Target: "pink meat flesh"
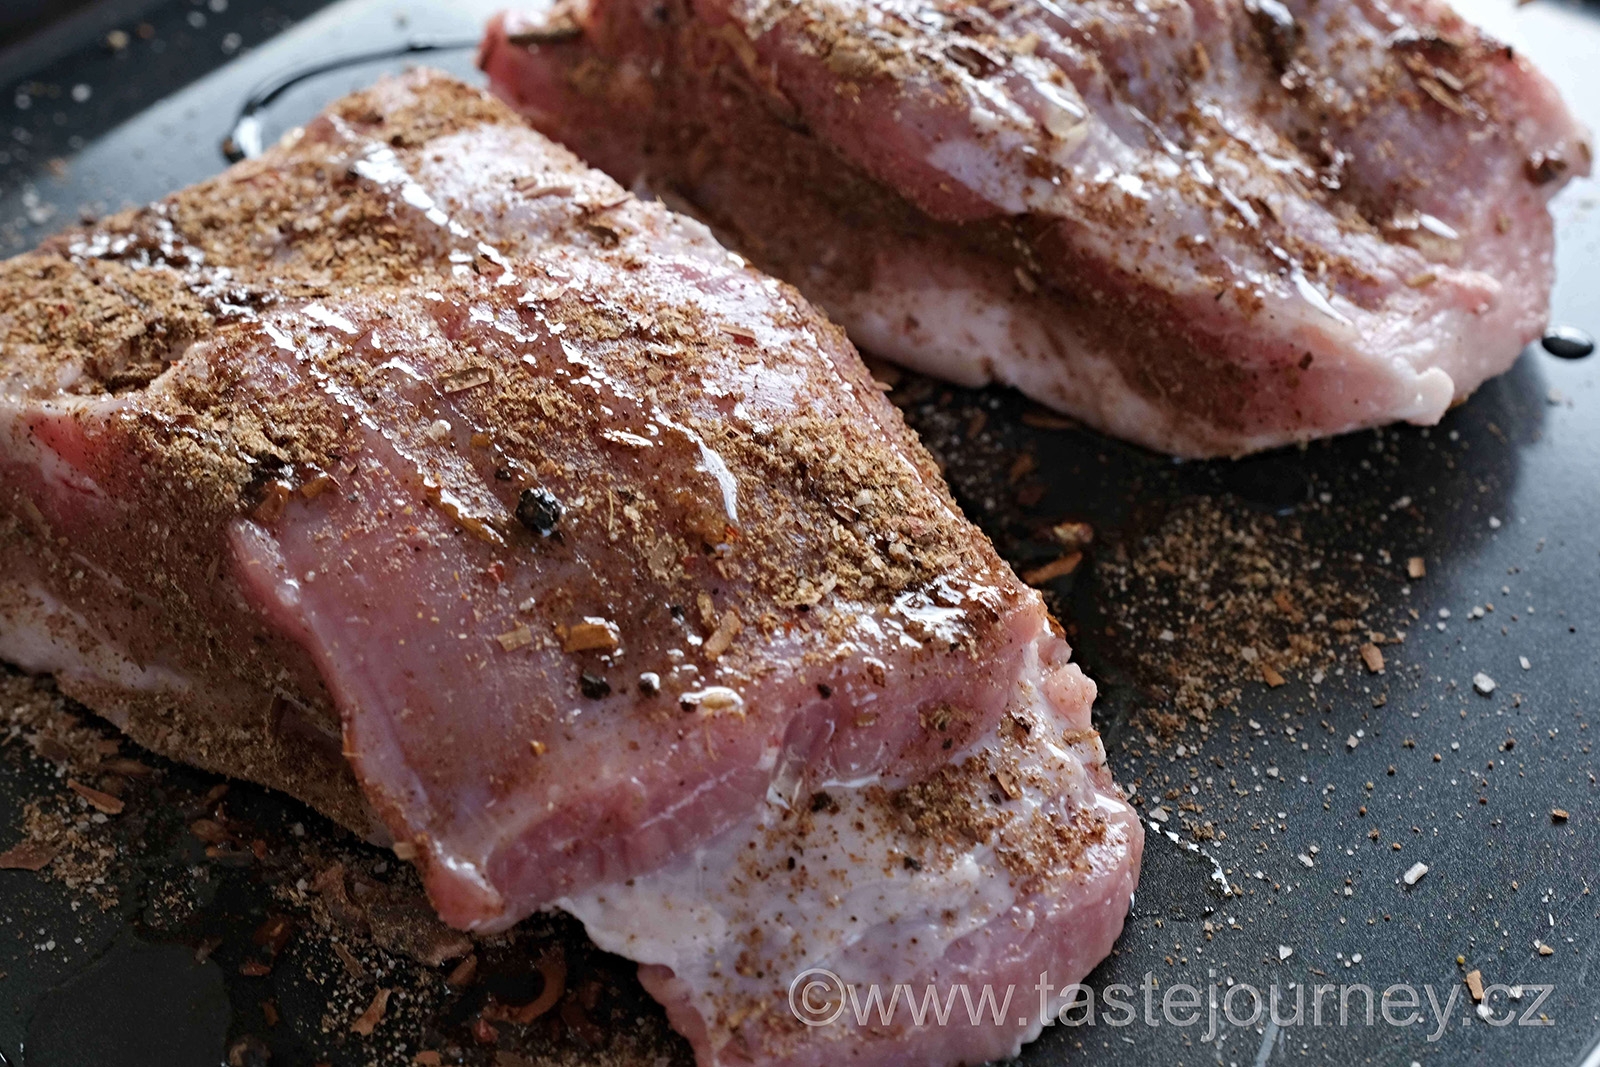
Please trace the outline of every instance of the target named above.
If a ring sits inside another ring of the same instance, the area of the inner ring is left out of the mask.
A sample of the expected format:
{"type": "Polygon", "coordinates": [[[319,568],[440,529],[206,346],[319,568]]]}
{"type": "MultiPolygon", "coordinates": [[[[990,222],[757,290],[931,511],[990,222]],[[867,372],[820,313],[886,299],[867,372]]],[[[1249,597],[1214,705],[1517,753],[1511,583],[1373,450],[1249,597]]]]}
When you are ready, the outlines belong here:
{"type": "Polygon", "coordinates": [[[1052,0],[981,5],[960,0],[554,0],[492,21],[479,58],[495,90],[545,131],[618,178],[690,208],[756,262],[798,286],[839,320],[862,348],[968,385],[997,380],[1113,434],[1179,455],[1231,455],[1397,420],[1429,423],[1509,364],[1544,325],[1552,274],[1550,196],[1592,162],[1588,137],[1531,65],[1433,0],[1333,4],[1302,0],[1052,0]]]}
{"type": "Polygon", "coordinates": [[[1088,714],[1094,695],[1035,592],[1021,583],[951,501],[933,465],[841,334],[798,295],[722,249],[699,224],[632,197],[477,90],[423,71],[342,100],[291,140],[211,181],[0,264],[0,658],[40,672],[159,752],[290,791],[417,862],[440,916],[466,929],[497,931],[544,907],[575,911],[600,943],[635,958],[704,1063],[867,1063],[952,1062],[1010,1054],[1037,1026],[976,1024],[946,1046],[927,1033],[802,1027],[784,1007],[791,973],[832,964],[854,980],[1006,981],[1037,966],[1071,983],[1104,956],[1120,930],[1139,863],[1140,829],[1111,782],[1088,714]],[[693,898],[685,871],[758,835],[763,843],[693,878],[721,933],[708,947],[663,909],[693,898]],[[818,856],[817,840],[850,833],[869,861],[799,859],[789,883],[742,881],[739,866],[818,856]],[[784,899],[826,884],[826,907],[785,909],[784,899]],[[758,942],[773,956],[753,980],[740,955],[758,942]],[[615,909],[641,893],[660,906],[615,909]]]}

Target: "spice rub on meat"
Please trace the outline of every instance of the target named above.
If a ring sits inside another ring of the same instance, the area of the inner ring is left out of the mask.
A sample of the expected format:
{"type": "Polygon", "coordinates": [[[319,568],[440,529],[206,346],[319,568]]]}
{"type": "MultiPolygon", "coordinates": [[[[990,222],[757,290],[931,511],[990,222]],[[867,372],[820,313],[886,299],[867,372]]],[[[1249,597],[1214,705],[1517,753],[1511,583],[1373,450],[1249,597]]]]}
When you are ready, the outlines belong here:
{"type": "Polygon", "coordinates": [[[491,23],[479,58],[495,89],[544,130],[630,186],[640,182],[686,205],[760,265],[795,284],[845,326],[862,349],[971,386],[997,380],[1102,430],[1162,450],[1191,456],[1236,454],[1398,420],[1429,423],[1509,364],[1544,326],[1553,268],[1549,197],[1592,164],[1590,139],[1527,60],[1482,34],[1437,0],[1223,0],[1216,2],[885,0],[533,0],[491,23]]]}
{"type": "MultiPolygon", "coordinates": [[[[161,753],[287,790],[416,862],[441,917],[460,927],[495,931],[542,907],[568,906],[604,945],[638,932],[638,917],[584,909],[600,897],[661,878],[750,826],[780,823],[791,795],[913,789],[954,761],[1006,758],[1005,722],[1029,716],[1047,777],[1016,776],[1051,824],[1009,831],[1041,858],[1029,869],[988,861],[983,840],[945,858],[972,877],[928,880],[916,895],[945,934],[911,953],[894,931],[920,913],[903,908],[839,929],[826,912],[760,928],[771,946],[794,940],[786,961],[825,965],[843,935],[895,977],[937,966],[981,984],[1019,958],[1075,981],[1111,948],[1132,891],[1142,838],[1110,781],[1088,717],[1093,694],[1042,606],[955,507],[935,468],[839,331],[795,293],[719,247],[702,226],[635,197],[534,132],[491,96],[422,71],[344,99],[268,154],[158,203],[58,237],[0,269],[0,658],[56,676],[61,688],[161,753]]],[[[733,1025],[697,1014],[718,998],[774,995],[789,977],[765,971],[759,989],[726,987],[737,952],[722,942],[692,961],[639,943],[621,949],[694,995],[659,990],[705,1063],[723,1062],[733,1025]]],[[[815,1062],[812,1031],[771,1041],[749,1030],[737,1046],[756,1062],[815,1062]]],[[[1030,1033],[1007,1022],[973,1028],[970,1049],[1000,1056],[1030,1033]]],[[[837,1031],[832,1049],[892,1050],[873,1034],[837,1031]]],[[[834,890],[858,869],[839,864],[834,890]]]]}
{"type": "Polygon", "coordinates": [[[630,882],[606,884],[562,902],[606,949],[652,962],[640,976],[705,1064],[837,1065],[974,1064],[1014,1056],[1062,1007],[1062,990],[1040,989],[1065,974],[1086,974],[1112,943],[1131,883],[1118,858],[1139,847],[1139,826],[1122,802],[1110,799],[1098,736],[1088,726],[1085,679],[1059,675],[1048,661],[1030,654],[1010,708],[982,736],[952,750],[952,760],[910,783],[866,779],[809,784],[786,757],[767,805],[743,822],[661,868],[630,882]]]}

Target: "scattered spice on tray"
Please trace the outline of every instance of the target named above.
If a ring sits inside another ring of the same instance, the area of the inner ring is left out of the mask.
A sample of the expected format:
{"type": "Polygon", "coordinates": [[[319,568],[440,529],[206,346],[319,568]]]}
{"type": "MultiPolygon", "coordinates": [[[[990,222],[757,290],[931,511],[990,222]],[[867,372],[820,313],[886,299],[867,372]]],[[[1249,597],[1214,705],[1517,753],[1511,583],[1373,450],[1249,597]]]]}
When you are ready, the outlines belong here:
{"type": "MultiPolygon", "coordinates": [[[[114,730],[61,696],[50,683],[0,666],[0,743],[42,759],[50,786],[25,804],[17,821],[0,823],[0,870],[62,884],[75,896],[110,910],[124,893],[141,897],[141,938],[192,939],[195,963],[219,966],[266,990],[311,982],[322,1017],[298,1018],[296,1030],[313,1041],[314,1061],[382,1067],[411,1063],[577,1067],[689,1067],[689,1050],[637,984],[634,965],[594,949],[575,920],[538,915],[502,935],[475,938],[445,926],[430,908],[413,868],[310,815],[283,826],[260,826],[240,814],[256,787],[229,782],[155,758],[129,760],[114,730]],[[268,916],[245,925],[217,889],[234,876],[266,893],[268,916]],[[204,848],[204,861],[173,863],[170,834],[204,848]],[[124,803],[119,819],[97,809],[84,790],[124,803]]],[[[271,1048],[258,1033],[233,1038],[225,1062],[262,1063],[271,1048]]],[[[277,1026],[284,1010],[269,996],[254,1024],[247,1012],[236,1015],[235,1026],[277,1026]]],[[[278,800],[263,808],[275,819],[293,819],[301,809],[278,800]]]]}
{"type": "MultiPolygon", "coordinates": [[[[1149,700],[1144,719],[1165,740],[1196,722],[1206,733],[1217,711],[1234,705],[1244,685],[1260,681],[1274,687],[1288,680],[1319,681],[1369,634],[1364,619],[1373,602],[1342,566],[1306,538],[1296,520],[1260,513],[1210,497],[1195,497],[1178,504],[1151,534],[1096,557],[1112,625],[1124,636],[1137,676],[1149,700]]],[[[1383,669],[1382,653],[1369,643],[1360,655],[1371,671],[1383,669]]]]}
{"type": "Polygon", "coordinates": [[[364,1036],[370,1036],[384,1017],[392,990],[388,988],[379,988],[367,1009],[349,1025],[351,1032],[364,1036]]]}

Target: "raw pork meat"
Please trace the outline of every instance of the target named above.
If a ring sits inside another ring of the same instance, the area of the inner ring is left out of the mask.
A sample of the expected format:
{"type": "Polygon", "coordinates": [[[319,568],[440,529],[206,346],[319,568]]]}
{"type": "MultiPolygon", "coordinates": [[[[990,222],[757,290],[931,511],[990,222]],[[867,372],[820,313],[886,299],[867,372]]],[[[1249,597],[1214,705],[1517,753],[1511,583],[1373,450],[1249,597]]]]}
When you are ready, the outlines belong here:
{"type": "Polygon", "coordinates": [[[806,1027],[785,1005],[792,975],[825,966],[852,982],[1074,982],[1111,949],[1130,899],[1143,839],[1111,781],[1089,716],[1093,693],[1043,607],[956,509],[931,462],[839,332],[792,291],[720,248],[700,225],[636,198],[537,134],[494,98],[437,74],[416,73],[338,102],[293,140],[165,201],[61,236],[0,270],[0,657],[56,677],[61,687],[160,753],[287,790],[416,862],[441,917],[462,928],[494,932],[543,907],[568,907],[602,944],[634,957],[704,1063],[943,1062],[1008,1055],[1039,1026],[1009,1017],[954,1028],[806,1027]]]}
{"type": "Polygon", "coordinates": [[[1438,0],[996,0],[560,0],[494,20],[479,57],[496,90],[545,131],[618,178],[692,210],[738,248],[824,306],[864,349],[967,385],[999,380],[1109,433],[1184,456],[1232,455],[1397,420],[1430,423],[1508,365],[1544,326],[1552,274],[1550,196],[1591,164],[1590,141],[1529,62],[1469,26],[1438,0]]]}

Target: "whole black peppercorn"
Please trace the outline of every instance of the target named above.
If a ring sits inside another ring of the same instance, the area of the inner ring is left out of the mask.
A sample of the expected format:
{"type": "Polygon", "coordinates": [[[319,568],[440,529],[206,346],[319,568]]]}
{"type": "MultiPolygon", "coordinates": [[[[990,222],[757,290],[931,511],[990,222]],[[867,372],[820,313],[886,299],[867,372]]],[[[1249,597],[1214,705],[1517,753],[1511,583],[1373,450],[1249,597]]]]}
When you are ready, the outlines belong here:
{"type": "Polygon", "coordinates": [[[559,500],[542,486],[525,490],[521,493],[515,513],[518,520],[524,527],[542,537],[551,537],[557,530],[565,509],[559,500]]]}

